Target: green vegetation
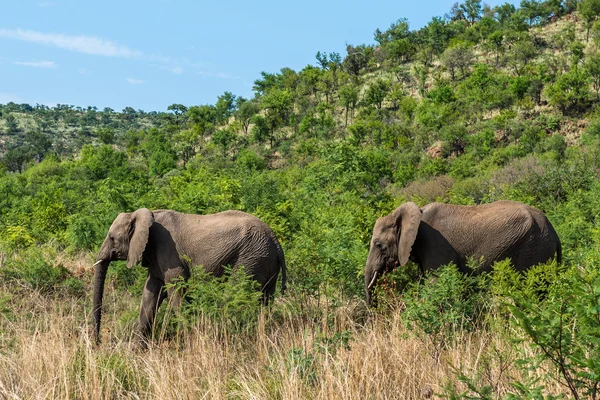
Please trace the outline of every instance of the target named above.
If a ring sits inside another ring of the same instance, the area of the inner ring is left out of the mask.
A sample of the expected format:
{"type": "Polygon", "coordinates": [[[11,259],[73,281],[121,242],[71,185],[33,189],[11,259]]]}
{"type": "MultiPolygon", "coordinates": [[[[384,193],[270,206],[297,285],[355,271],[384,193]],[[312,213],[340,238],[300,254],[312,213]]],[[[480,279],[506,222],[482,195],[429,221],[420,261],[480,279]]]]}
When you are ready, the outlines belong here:
{"type": "MultiPolygon", "coordinates": [[[[145,112],[128,107],[123,110],[17,104],[0,105],[0,276],[5,282],[0,293],[0,312],[9,316],[0,325],[0,350],[19,348],[7,335],[20,312],[11,302],[28,290],[59,302],[71,298],[80,305],[80,323],[90,308],[90,274],[79,269],[88,267],[115,215],[142,207],[175,209],[182,212],[211,213],[234,208],[255,214],[272,227],[284,248],[289,272],[288,293],[267,311],[257,308],[250,282],[237,275],[224,281],[197,274],[187,285],[190,301],[173,322],[191,333],[208,322],[225,328],[215,337],[234,347],[233,338],[277,337],[279,331],[289,333],[291,340],[257,357],[278,359],[257,368],[262,381],[208,378],[225,390],[248,390],[244,382],[253,382],[264,397],[331,398],[319,389],[319,379],[336,376],[335,367],[326,372],[322,363],[358,348],[360,356],[391,362],[360,347],[360,339],[384,343],[417,339],[438,366],[444,361],[453,366],[449,383],[432,374],[435,393],[450,398],[598,398],[599,364],[600,167],[600,8],[597,0],[523,0],[519,8],[506,4],[492,8],[476,0],[456,4],[444,18],[434,17],[425,27],[412,31],[407,20],[399,19],[386,30],[376,30],[373,44],[348,45],[345,55],[318,51],[315,64],[298,71],[263,72],[254,83],[254,99],[244,99],[226,91],[213,105],[171,105],[166,112],[145,112]],[[546,212],[562,240],[564,266],[544,265],[521,277],[500,262],[493,276],[464,277],[450,266],[420,280],[415,266],[389,275],[379,291],[379,309],[369,312],[361,301],[365,291],[362,276],[374,221],[404,201],[478,204],[501,199],[519,200],[546,212]],[[480,335],[484,356],[469,368],[449,356],[474,335],[480,335]],[[291,376],[303,385],[299,392],[288,392],[282,381],[291,376]],[[389,339],[387,331],[398,333],[403,338],[389,339]]],[[[108,384],[114,396],[140,390],[151,376],[137,377],[132,371],[135,359],[103,352],[92,362],[86,352],[73,374],[92,374],[96,367],[104,371],[94,378],[108,384]]],[[[110,268],[107,303],[120,300],[105,320],[130,312],[125,323],[130,325],[145,273],[118,263],[110,268]]],[[[369,381],[349,389],[347,398],[368,398],[369,381]]],[[[122,341],[129,329],[113,330],[113,339],[122,341]]],[[[393,397],[384,385],[373,398],[393,397]]],[[[69,375],[64,384],[77,386],[78,378],[69,375]]],[[[421,390],[409,387],[416,398],[421,390]]]]}

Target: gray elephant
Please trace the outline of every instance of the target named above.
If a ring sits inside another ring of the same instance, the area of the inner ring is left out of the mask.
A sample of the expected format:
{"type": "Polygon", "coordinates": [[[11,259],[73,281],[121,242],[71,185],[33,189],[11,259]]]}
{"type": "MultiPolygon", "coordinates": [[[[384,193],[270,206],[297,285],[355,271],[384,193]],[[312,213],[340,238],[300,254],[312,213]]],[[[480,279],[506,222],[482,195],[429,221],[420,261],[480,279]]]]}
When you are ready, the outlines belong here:
{"type": "Polygon", "coordinates": [[[286,267],[282,248],[270,228],[258,218],[240,211],[229,211],[208,215],[186,214],[169,210],[151,211],[143,207],[132,213],[121,213],[114,220],[100,249],[95,266],[93,309],[95,338],[99,343],[103,291],[108,266],[112,260],[127,260],[127,266],[132,267],[141,261],[142,266],[148,269],[148,275],[143,292],[140,313],[136,329],[140,338],[145,339],[150,332],[156,312],[163,300],[168,296],[171,303],[176,307],[180,305],[182,294],[172,288],[165,289],[165,285],[179,278],[189,279],[191,265],[202,265],[207,272],[220,277],[224,272],[223,266],[243,266],[250,276],[259,283],[263,294],[263,302],[267,304],[274,292],[279,270],[282,274],[282,294],[286,284],[286,267]]]}
{"type": "Polygon", "coordinates": [[[467,272],[467,259],[472,257],[483,262],[480,271],[489,271],[493,263],[510,258],[514,267],[518,270],[524,270],[536,264],[546,262],[556,255],[557,261],[561,262],[561,246],[559,238],[552,225],[543,213],[536,209],[516,201],[499,201],[488,204],[472,206],[461,206],[436,203],[428,204],[421,209],[415,203],[409,202],[400,206],[389,215],[379,218],[375,224],[365,271],[366,302],[370,304],[373,290],[378,278],[398,265],[403,266],[410,260],[418,264],[423,272],[433,269],[452,262],[463,272],[467,272]]]}

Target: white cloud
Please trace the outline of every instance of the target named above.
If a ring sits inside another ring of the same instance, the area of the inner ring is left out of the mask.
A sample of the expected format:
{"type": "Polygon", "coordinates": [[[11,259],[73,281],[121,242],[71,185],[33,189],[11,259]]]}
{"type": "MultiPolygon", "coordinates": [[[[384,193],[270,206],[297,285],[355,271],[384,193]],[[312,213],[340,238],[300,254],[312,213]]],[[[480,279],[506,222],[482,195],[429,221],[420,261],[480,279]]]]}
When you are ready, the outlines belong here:
{"type": "Polygon", "coordinates": [[[61,34],[36,32],[36,31],[20,29],[0,29],[0,37],[36,43],[43,45],[55,47],[86,54],[114,57],[131,58],[145,58],[144,54],[140,51],[116,44],[116,43],[92,36],[73,36],[61,34]]]}
{"type": "Polygon", "coordinates": [[[41,68],[56,68],[57,64],[53,61],[14,61],[13,64],[32,67],[41,68]]]}
{"type": "Polygon", "coordinates": [[[127,78],[126,81],[130,84],[134,85],[141,84],[146,83],[144,82],[146,81],[133,78],[127,78]]]}

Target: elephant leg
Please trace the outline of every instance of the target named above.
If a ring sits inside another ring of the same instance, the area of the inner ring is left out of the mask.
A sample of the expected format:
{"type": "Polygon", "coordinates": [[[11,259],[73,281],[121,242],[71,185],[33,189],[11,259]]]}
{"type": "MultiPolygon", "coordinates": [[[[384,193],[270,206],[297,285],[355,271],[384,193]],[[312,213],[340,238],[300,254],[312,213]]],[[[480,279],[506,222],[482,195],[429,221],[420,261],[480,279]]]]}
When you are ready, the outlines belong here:
{"type": "Polygon", "coordinates": [[[164,284],[162,280],[148,276],[143,290],[141,306],[137,326],[137,331],[139,338],[144,342],[150,334],[157,310],[165,296],[163,288],[164,288],[164,284]]]}
{"type": "MultiPolygon", "coordinates": [[[[169,305],[175,309],[179,309],[181,305],[184,294],[183,289],[172,285],[166,290],[168,295],[169,301],[169,305]]],[[[184,268],[174,268],[165,273],[165,280],[167,284],[174,283],[178,280],[181,279],[187,280],[189,277],[189,272],[184,268]]]]}
{"type": "Polygon", "coordinates": [[[262,299],[262,304],[266,306],[270,303],[269,302],[273,300],[274,294],[276,287],[278,274],[273,274],[269,279],[263,286],[262,290],[263,294],[262,299]]]}

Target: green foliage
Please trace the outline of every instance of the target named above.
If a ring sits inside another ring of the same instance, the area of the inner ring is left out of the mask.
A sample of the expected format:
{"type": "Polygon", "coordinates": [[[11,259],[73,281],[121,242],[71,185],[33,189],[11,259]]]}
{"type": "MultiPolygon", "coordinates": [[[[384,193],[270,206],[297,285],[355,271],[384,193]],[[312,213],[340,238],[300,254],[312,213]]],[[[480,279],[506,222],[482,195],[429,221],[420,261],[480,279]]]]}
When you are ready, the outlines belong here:
{"type": "Polygon", "coordinates": [[[53,265],[52,261],[37,248],[30,248],[20,253],[19,256],[8,260],[1,270],[0,275],[5,279],[9,281],[18,281],[30,288],[38,291],[44,294],[61,293],[67,294],[73,296],[81,296],[85,293],[83,284],[79,279],[75,277],[65,268],[61,265],[53,265]]]}
{"type": "Polygon", "coordinates": [[[528,367],[538,367],[541,362],[551,362],[559,372],[559,376],[574,398],[593,398],[600,382],[600,364],[598,363],[600,347],[600,320],[597,315],[600,304],[600,277],[595,267],[587,264],[581,269],[571,268],[563,274],[558,274],[554,265],[547,265],[531,271],[524,277],[513,276],[511,286],[502,291],[509,302],[509,307],[514,317],[513,322],[520,332],[519,343],[527,340],[533,343],[535,351],[533,355],[523,352],[521,362],[528,367]]]}
{"type": "Polygon", "coordinates": [[[428,274],[424,282],[413,285],[403,296],[405,305],[404,315],[406,323],[411,329],[415,329],[428,335],[437,351],[453,345],[454,341],[461,337],[463,330],[470,331],[482,326],[485,320],[484,315],[488,307],[488,297],[486,293],[486,274],[475,277],[461,273],[455,265],[448,265],[428,274]]]}
{"type": "Polygon", "coordinates": [[[201,267],[194,267],[191,278],[186,281],[180,280],[172,287],[185,293],[185,300],[176,318],[176,322],[185,329],[193,326],[203,319],[226,326],[228,331],[241,333],[242,332],[251,333],[256,326],[261,308],[259,301],[262,297],[262,293],[258,288],[258,283],[247,275],[243,267],[239,267],[235,269],[227,268],[223,277],[215,278],[201,267]]]}

